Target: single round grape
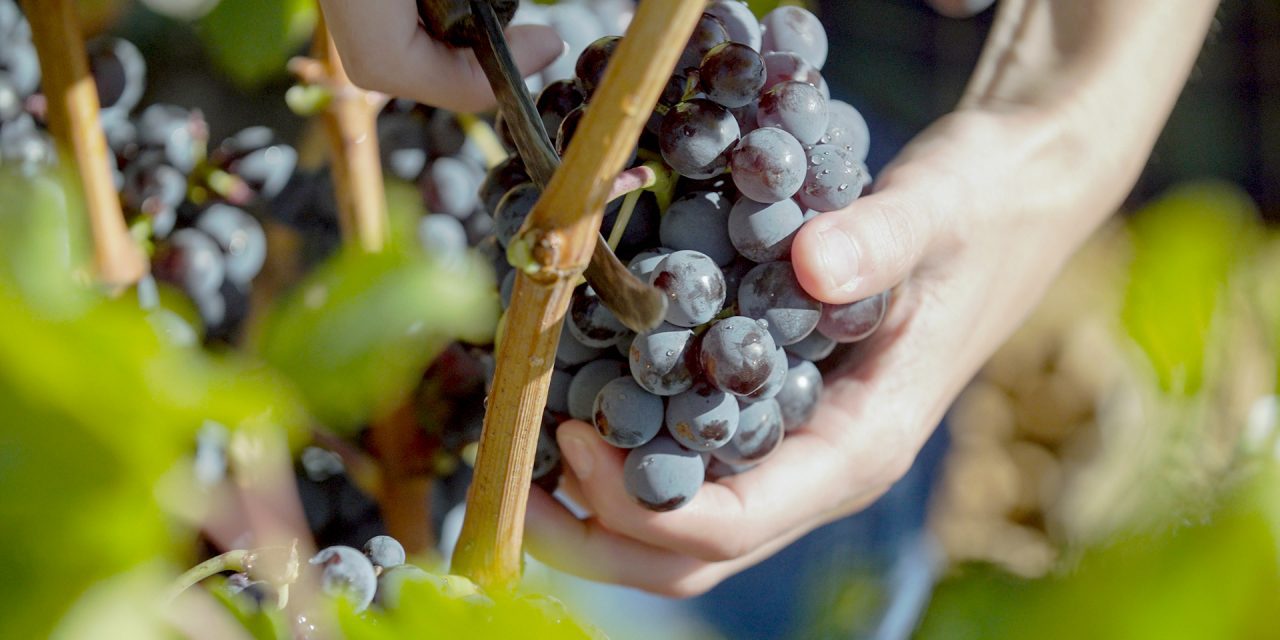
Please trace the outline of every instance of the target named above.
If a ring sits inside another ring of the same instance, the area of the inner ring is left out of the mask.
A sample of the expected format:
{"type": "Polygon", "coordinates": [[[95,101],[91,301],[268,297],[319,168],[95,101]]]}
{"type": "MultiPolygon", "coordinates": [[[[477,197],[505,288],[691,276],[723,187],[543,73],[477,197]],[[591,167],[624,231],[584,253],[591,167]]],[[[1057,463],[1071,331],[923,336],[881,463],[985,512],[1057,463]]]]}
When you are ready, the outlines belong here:
{"type": "Polygon", "coordinates": [[[670,324],[686,327],[694,327],[710,321],[720,312],[725,298],[725,288],[723,275],[718,267],[709,257],[696,251],[682,250],[668,255],[650,275],[649,283],[667,294],[668,302],[665,320],[670,324]]]}
{"type": "Polygon", "coordinates": [[[324,592],[329,595],[348,598],[357,613],[364,611],[372,601],[377,588],[377,577],[371,562],[361,551],[345,546],[332,546],[322,550],[309,560],[310,564],[320,567],[322,571],[321,581],[324,592]]]}
{"type": "Polygon", "coordinates": [[[711,461],[709,462],[705,473],[707,481],[713,482],[744,473],[758,466],[758,464],[753,464],[737,465],[728,463],[713,457],[711,461]]]}
{"type": "Polygon", "coordinates": [[[766,52],[763,56],[766,67],[766,74],[765,91],[782,82],[795,81],[809,84],[820,89],[825,83],[819,70],[795,53],[787,52],[766,52]]]}
{"type": "Polygon", "coordinates": [[[124,39],[111,37],[97,37],[85,44],[90,68],[98,94],[101,113],[104,118],[127,115],[139,102],[146,87],[146,65],[143,56],[133,44],[124,39]]]}
{"type": "Polygon", "coordinates": [[[773,353],[773,362],[770,376],[762,386],[752,393],[742,397],[743,401],[757,402],[776,397],[784,386],[788,369],[787,355],[783,347],[778,347],[773,353]]]}
{"type": "Polygon", "coordinates": [[[526,219],[539,199],[541,192],[533,183],[525,183],[512,188],[500,201],[494,216],[495,236],[502,247],[506,248],[519,232],[526,219]]]}
{"type": "MultiPolygon", "coordinates": [[[[615,252],[620,258],[624,259],[659,243],[659,230],[663,216],[656,197],[652,192],[644,191],[639,194],[615,252]]],[[[602,221],[601,230],[607,237],[611,237],[613,227],[618,223],[625,198],[618,198],[607,206],[602,221]]]]}
{"type": "Polygon", "coordinates": [[[568,394],[573,375],[562,369],[556,368],[552,373],[546,406],[548,410],[558,414],[569,414],[568,394]]]}
{"type": "Polygon", "coordinates": [[[603,78],[609,61],[619,45],[621,38],[616,36],[605,36],[587,46],[577,60],[575,67],[575,79],[580,90],[585,97],[589,99],[603,78]]]}
{"type": "Polygon", "coordinates": [[[663,259],[673,251],[663,247],[658,248],[641,252],[632,257],[628,265],[628,270],[643,282],[647,282],[654,269],[661,263],[663,259]]]}
{"type": "Polygon", "coordinates": [[[530,182],[530,178],[525,167],[517,154],[514,154],[501,163],[490,169],[480,187],[480,197],[483,208],[492,215],[496,213],[500,201],[509,191],[519,185],[530,182]]]}
{"type": "Polygon", "coordinates": [[[0,72],[0,123],[6,123],[15,120],[23,113],[24,105],[23,99],[18,93],[12,82],[5,73],[0,72]]]}
{"type": "Polygon", "coordinates": [[[421,187],[428,210],[433,213],[444,213],[463,220],[473,213],[479,205],[479,189],[483,179],[482,173],[470,163],[451,157],[437,158],[427,169],[420,180],[421,187]]]}
{"type": "Polygon", "coordinates": [[[789,432],[804,425],[814,413],[823,391],[823,378],[815,363],[789,355],[786,379],[781,390],[774,398],[779,406],[785,430],[789,432]]]}
{"type": "Polygon", "coordinates": [[[556,355],[556,365],[567,368],[593,361],[602,355],[603,350],[585,346],[575,338],[568,327],[568,318],[562,324],[556,355]]]}
{"type": "Polygon", "coordinates": [[[297,163],[297,151],[291,146],[283,144],[271,144],[244,154],[229,165],[228,170],[246,183],[253,192],[264,198],[273,199],[282,192],[295,172],[297,163]]]}
{"type": "Polygon", "coordinates": [[[670,398],[667,404],[665,422],[670,435],[683,446],[695,451],[710,451],[727,443],[737,430],[739,409],[736,398],[710,385],[700,384],[689,390],[670,398]]]}
{"type": "Polygon", "coordinates": [[[786,351],[800,358],[815,362],[823,360],[833,352],[838,343],[824,335],[819,331],[813,331],[805,338],[799,342],[787,346],[786,351]]]}
{"type": "Polygon", "coordinates": [[[740,396],[746,396],[761,388],[772,374],[776,364],[775,355],[777,347],[767,328],[767,323],[742,316],[735,316],[716,322],[702,337],[700,352],[700,361],[708,380],[721,390],[740,396]]]}
{"type": "Polygon", "coordinates": [[[468,236],[463,223],[453,216],[441,213],[434,213],[423,216],[418,222],[417,233],[419,243],[428,257],[446,265],[460,265],[466,256],[468,248],[468,236]]]}
{"type": "Polygon", "coordinates": [[[555,476],[562,460],[561,452],[555,437],[556,419],[549,414],[545,413],[536,448],[534,464],[531,477],[534,482],[543,481],[555,476]]]}
{"type": "Polygon", "coordinates": [[[738,293],[738,306],[740,314],[747,317],[766,320],[776,343],[783,346],[798,343],[814,331],[821,317],[823,305],[807,293],[800,284],[790,262],[779,261],[759,264],[742,279],[738,293]]]}
{"type": "Polygon", "coordinates": [[[798,6],[782,6],[772,11],[761,20],[763,28],[762,48],[766,51],[789,51],[798,54],[815,67],[821,69],[827,58],[829,45],[826,33],[819,19],[809,11],[798,6]]]}
{"type": "Polygon", "coordinates": [[[692,387],[694,374],[690,363],[696,357],[693,348],[695,340],[694,334],[690,329],[665,323],[650,331],[638,334],[631,343],[629,351],[629,370],[639,385],[650,393],[661,396],[673,396],[692,387]]]}
{"type": "Polygon", "coordinates": [[[729,42],[729,36],[724,24],[716,16],[704,12],[700,17],[682,53],[676,68],[677,72],[698,68],[707,53],[720,44],[729,42]]]}
{"type": "Polygon", "coordinates": [[[211,204],[197,219],[195,226],[215,240],[224,254],[226,279],[239,283],[246,283],[256,276],[265,263],[267,248],[266,235],[261,225],[255,218],[239,208],[220,203],[211,204]]]}
{"type": "Polygon", "coordinates": [[[582,105],[572,110],[562,119],[558,128],[555,132],[550,132],[555,136],[554,145],[556,151],[558,155],[563,156],[568,150],[571,141],[585,114],[586,105],[582,105]]]}
{"type": "Polygon", "coordinates": [[[589,422],[593,417],[596,399],[601,389],[614,380],[626,376],[628,372],[627,365],[620,360],[602,359],[586,363],[573,377],[568,388],[568,404],[570,417],[589,422]]]}
{"type": "Polygon", "coordinates": [[[712,0],[704,10],[719,19],[724,27],[731,41],[746,45],[759,52],[762,44],[762,34],[760,24],[748,5],[740,0],[712,0]]]}
{"type": "Polygon", "coordinates": [[[848,343],[860,341],[872,335],[882,322],[888,307],[890,292],[887,290],[868,298],[844,305],[824,305],[821,319],[818,325],[818,331],[838,343],[848,343]]]}
{"type": "Polygon", "coordinates": [[[739,428],[730,442],[711,453],[714,458],[733,465],[749,465],[761,462],[776,450],[782,442],[785,430],[779,405],[773,398],[757,402],[740,402],[739,428]]]}
{"type": "Polygon", "coordinates": [[[173,233],[165,244],[160,247],[153,259],[154,270],[156,278],[177,284],[190,294],[212,292],[217,292],[223,282],[226,271],[226,262],[218,243],[206,233],[197,229],[187,228],[173,233]]]}
{"type": "Polygon", "coordinates": [[[659,136],[659,145],[664,161],[681,176],[694,179],[708,179],[723,173],[729,163],[729,153],[738,142],[740,129],[732,113],[722,106],[706,99],[694,99],[679,104],[668,112],[663,120],[659,136]]]}
{"type": "Polygon", "coordinates": [[[505,249],[500,245],[495,237],[491,235],[480,240],[476,245],[476,252],[480,255],[484,262],[492,268],[496,278],[503,278],[514,269],[507,259],[505,249]]]}
{"type": "Polygon", "coordinates": [[[392,536],[380,535],[369,539],[365,544],[363,548],[364,553],[375,567],[389,568],[405,564],[407,555],[401,543],[392,536]]]}
{"type": "Polygon", "coordinates": [[[701,454],[684,448],[669,437],[661,436],[655,438],[646,445],[633,450],[628,454],[623,466],[624,484],[627,491],[640,505],[653,511],[662,512],[674,510],[684,505],[694,498],[705,478],[704,460],[701,454]]]}
{"type": "Polygon", "coordinates": [[[573,80],[567,79],[561,79],[546,85],[539,94],[536,101],[536,107],[544,125],[545,130],[550,136],[555,136],[559,130],[562,122],[569,113],[584,103],[585,97],[581,90],[573,80]]]}
{"type": "Polygon", "coordinates": [[[702,61],[699,70],[699,82],[708,99],[729,108],[739,108],[754,102],[764,88],[766,73],[763,58],[753,49],[746,45],[727,41],[710,50],[702,61]]]}
{"type": "Polygon", "coordinates": [[[607,307],[593,289],[589,286],[583,286],[573,295],[568,312],[570,332],[583,344],[589,347],[604,349],[613,346],[629,331],[607,307]]]}
{"type": "Polygon", "coordinates": [[[165,154],[167,163],[188,174],[194,169],[198,157],[203,153],[208,138],[208,126],[200,112],[190,110],[174,105],[156,103],[146,108],[138,118],[138,126],[139,142],[147,147],[161,150],[165,154]]]}
{"type": "Polygon", "coordinates": [[[868,126],[862,115],[850,104],[836,99],[828,102],[828,122],[826,131],[820,140],[820,144],[828,144],[843,148],[851,152],[854,159],[861,163],[865,163],[870,145],[870,135],[868,126]]]}
{"type": "Polygon", "coordinates": [[[794,81],[786,81],[775,84],[760,97],[757,114],[757,123],[759,127],[774,127],[779,128],[791,134],[803,145],[811,145],[817,142],[826,132],[828,122],[827,101],[816,87],[807,83],[794,81]]]}
{"type": "Polygon", "coordinates": [[[597,431],[606,442],[618,448],[633,448],[641,446],[653,439],[663,426],[664,404],[662,398],[645,391],[630,376],[613,379],[599,391],[594,403],[593,422],[597,431]]]}
{"type": "Polygon", "coordinates": [[[33,94],[38,89],[42,77],[40,64],[34,44],[28,39],[14,39],[5,43],[6,51],[3,51],[5,70],[18,94],[24,98],[33,94]]]}
{"type": "Polygon", "coordinates": [[[855,160],[852,152],[834,145],[821,144],[810,148],[807,175],[804,183],[796,197],[800,204],[815,212],[827,212],[841,209],[849,205],[861,195],[866,180],[861,163],[855,160]]]}
{"type": "Polygon", "coordinates": [[[730,204],[724,194],[714,191],[700,191],[687,194],[670,205],[660,224],[660,239],[663,246],[678,250],[692,250],[704,254],[719,266],[729,265],[738,255],[728,235],[728,223],[730,204]]]}
{"type": "Polygon", "coordinates": [[[742,138],[732,154],[730,164],[734,183],[743,195],[758,202],[769,203],[782,201],[790,198],[798,192],[805,180],[807,162],[803,146],[790,134],[780,129],[770,127],[756,129],[742,138]]]}
{"type": "Polygon", "coordinates": [[[768,262],[787,258],[790,254],[792,242],[796,233],[804,223],[803,214],[797,204],[789,199],[769,204],[759,203],[747,197],[739,198],[730,212],[728,230],[732,243],[741,255],[755,262],[768,262]]]}
{"type": "Polygon", "coordinates": [[[379,150],[383,168],[395,177],[408,181],[416,181],[425,169],[428,158],[428,152],[426,147],[427,127],[427,114],[409,104],[403,104],[398,100],[393,100],[377,115],[376,126],[379,150]]]}
{"type": "Polygon", "coordinates": [[[187,197],[188,178],[176,169],[162,162],[162,155],[155,153],[141,154],[125,166],[121,196],[123,203],[129,209],[147,213],[154,213],[165,209],[176,210],[187,197]]]}

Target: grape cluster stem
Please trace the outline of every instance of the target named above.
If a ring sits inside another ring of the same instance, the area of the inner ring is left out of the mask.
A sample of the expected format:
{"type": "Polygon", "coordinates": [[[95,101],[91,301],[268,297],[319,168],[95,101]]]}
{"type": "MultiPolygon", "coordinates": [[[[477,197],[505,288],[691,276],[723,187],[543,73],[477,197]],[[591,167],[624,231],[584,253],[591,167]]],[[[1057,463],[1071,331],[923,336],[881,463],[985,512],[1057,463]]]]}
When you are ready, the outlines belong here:
{"type": "Polygon", "coordinates": [[[94,266],[98,280],[110,289],[122,289],[138,281],[148,272],[148,264],[141,248],[129,233],[106,159],[109,154],[99,115],[99,102],[95,83],[89,69],[75,0],[24,0],[21,5],[30,24],[41,67],[43,91],[46,97],[48,124],[63,159],[63,172],[70,183],[73,175],[78,176],[88,217],[94,252],[94,266]]]}
{"type": "Polygon", "coordinates": [[[520,578],[524,518],[537,442],[562,322],[575,285],[590,259],[612,185],[669,77],[703,9],[703,3],[678,0],[650,0],[639,5],[634,18],[561,165],[529,217],[519,242],[531,248],[529,257],[541,268],[521,271],[517,277],[494,378],[461,535],[452,559],[452,572],[465,575],[486,589],[510,589],[520,578]]]}

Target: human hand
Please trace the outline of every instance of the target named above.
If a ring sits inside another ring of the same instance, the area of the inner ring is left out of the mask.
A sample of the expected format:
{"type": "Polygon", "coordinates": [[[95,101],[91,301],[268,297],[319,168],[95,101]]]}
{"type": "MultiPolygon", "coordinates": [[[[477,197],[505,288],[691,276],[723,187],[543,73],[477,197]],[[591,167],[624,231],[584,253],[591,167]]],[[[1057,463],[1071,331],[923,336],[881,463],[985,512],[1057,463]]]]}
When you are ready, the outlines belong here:
{"type": "MultiPolygon", "coordinates": [[[[454,48],[433,39],[420,24],[415,3],[411,0],[382,0],[375,2],[352,0],[320,0],[325,20],[349,77],[358,86],[454,111],[473,112],[492,108],[496,99],[471,49],[454,48]]],[[[566,45],[551,27],[542,25],[517,25],[507,29],[506,34],[514,59],[522,74],[527,76],[543,69],[566,51],[566,45]]]]}
{"type": "Polygon", "coordinates": [[[693,596],[769,556],[810,530],[866,507],[903,475],[950,403],[982,363],[1025,317],[1066,259],[1120,202],[1136,179],[1194,59],[1216,2],[1179,0],[1173,8],[1161,0],[1091,0],[1066,4],[1043,0],[1006,0],[982,61],[959,109],[918,136],[880,176],[874,191],[843,210],[824,214],[807,224],[796,237],[791,255],[799,278],[809,293],[827,303],[848,303],[896,286],[882,329],[855,348],[838,370],[827,375],[824,398],[806,428],[790,433],[770,459],[751,471],[705,484],[693,500],[678,510],[658,514],[637,506],[624,491],[621,466],[626,454],[603,443],[591,426],[577,421],[563,424],[557,435],[566,464],[561,487],[591,515],[580,521],[539,488],[531,491],[525,539],[533,555],[553,566],[597,580],[619,583],[670,596],[693,596]]]}

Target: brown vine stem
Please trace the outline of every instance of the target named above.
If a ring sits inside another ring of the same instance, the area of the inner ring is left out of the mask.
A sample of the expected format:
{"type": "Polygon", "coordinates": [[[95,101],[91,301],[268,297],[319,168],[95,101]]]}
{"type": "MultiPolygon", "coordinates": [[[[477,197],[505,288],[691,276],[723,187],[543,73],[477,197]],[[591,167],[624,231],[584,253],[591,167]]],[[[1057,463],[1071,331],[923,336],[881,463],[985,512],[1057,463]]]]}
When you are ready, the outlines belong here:
{"type": "Polygon", "coordinates": [[[389,228],[384,187],[379,155],[375,123],[377,111],[383,100],[381,96],[358,88],[349,79],[321,15],[315,30],[312,54],[323,66],[324,81],[333,95],[322,116],[329,139],[333,180],[343,238],[367,251],[379,252],[386,243],[389,228]]]}
{"type": "Polygon", "coordinates": [[[639,4],[632,24],[617,51],[562,164],[535,207],[517,241],[525,244],[534,263],[519,271],[507,320],[461,535],[454,553],[452,571],[465,575],[486,588],[510,589],[520,577],[524,518],[537,440],[561,325],[574,285],[589,261],[599,230],[606,199],[703,9],[703,3],[686,0],[649,0],[639,4]]]}
{"type": "Polygon", "coordinates": [[[108,165],[109,151],[99,118],[99,103],[95,84],[89,70],[75,0],[23,0],[22,6],[30,24],[41,66],[43,90],[47,100],[47,120],[65,164],[68,159],[67,172],[78,175],[84,198],[94,250],[94,265],[99,281],[111,287],[123,287],[135,283],[146,273],[148,265],[141,249],[129,234],[108,165]]]}

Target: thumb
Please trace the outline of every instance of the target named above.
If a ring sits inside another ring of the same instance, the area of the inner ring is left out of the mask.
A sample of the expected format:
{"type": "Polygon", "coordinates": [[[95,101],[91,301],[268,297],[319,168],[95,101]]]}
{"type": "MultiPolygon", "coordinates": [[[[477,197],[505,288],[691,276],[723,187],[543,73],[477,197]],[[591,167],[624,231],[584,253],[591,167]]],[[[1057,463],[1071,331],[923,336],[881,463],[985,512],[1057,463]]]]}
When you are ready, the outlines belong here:
{"type": "Polygon", "coordinates": [[[822,214],[804,225],[793,240],[792,259],[797,277],[808,293],[824,303],[845,304],[869,297],[892,287],[906,279],[923,255],[933,235],[931,204],[925,201],[920,189],[888,184],[883,190],[857,200],[847,208],[822,214]]]}

